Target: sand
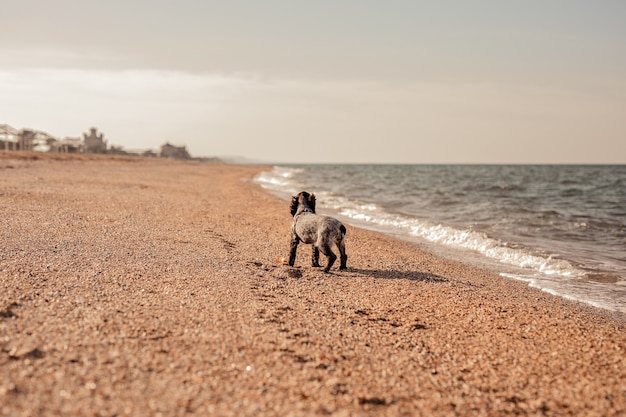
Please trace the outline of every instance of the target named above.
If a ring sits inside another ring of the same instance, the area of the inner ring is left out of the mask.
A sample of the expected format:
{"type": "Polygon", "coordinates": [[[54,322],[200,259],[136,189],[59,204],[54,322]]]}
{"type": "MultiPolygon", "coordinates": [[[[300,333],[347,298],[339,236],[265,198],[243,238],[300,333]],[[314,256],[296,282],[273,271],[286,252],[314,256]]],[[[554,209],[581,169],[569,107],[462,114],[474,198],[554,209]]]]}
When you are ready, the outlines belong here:
{"type": "Polygon", "coordinates": [[[310,266],[310,246],[301,245],[295,267],[278,264],[275,257],[289,255],[290,206],[248,180],[267,167],[120,157],[44,155],[0,152],[0,416],[181,416],[420,415],[429,416],[572,415],[617,416],[626,413],[626,328],[624,316],[559,298],[483,270],[433,256],[417,245],[347,225],[348,272],[334,269],[328,274],[310,266]]]}

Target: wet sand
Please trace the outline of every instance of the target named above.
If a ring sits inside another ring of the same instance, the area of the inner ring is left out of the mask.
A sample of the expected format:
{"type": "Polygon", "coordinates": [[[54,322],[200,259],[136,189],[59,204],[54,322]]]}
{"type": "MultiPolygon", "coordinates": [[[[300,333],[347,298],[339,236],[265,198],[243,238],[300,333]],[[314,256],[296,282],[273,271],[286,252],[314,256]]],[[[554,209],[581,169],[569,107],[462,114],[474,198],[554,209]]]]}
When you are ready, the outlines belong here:
{"type": "Polygon", "coordinates": [[[0,416],[277,415],[377,415],[495,415],[625,415],[626,406],[626,328],[624,316],[553,296],[492,273],[428,254],[417,245],[347,225],[348,272],[333,268],[331,275],[310,266],[311,247],[301,244],[295,268],[279,264],[275,257],[289,255],[290,206],[248,181],[264,167],[121,157],[43,155],[0,152],[0,416]]]}

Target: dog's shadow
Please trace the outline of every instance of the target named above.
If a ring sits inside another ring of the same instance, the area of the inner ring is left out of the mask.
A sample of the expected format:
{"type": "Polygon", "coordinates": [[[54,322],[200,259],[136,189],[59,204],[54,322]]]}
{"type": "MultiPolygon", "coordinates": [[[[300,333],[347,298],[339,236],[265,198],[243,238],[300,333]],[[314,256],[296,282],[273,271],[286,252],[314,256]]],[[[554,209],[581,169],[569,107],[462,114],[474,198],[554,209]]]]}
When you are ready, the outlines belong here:
{"type": "Polygon", "coordinates": [[[419,281],[435,283],[440,283],[449,282],[449,279],[446,278],[439,275],[427,272],[409,271],[386,270],[374,269],[367,269],[348,267],[347,272],[350,272],[379,279],[405,279],[415,281],[419,281]]]}

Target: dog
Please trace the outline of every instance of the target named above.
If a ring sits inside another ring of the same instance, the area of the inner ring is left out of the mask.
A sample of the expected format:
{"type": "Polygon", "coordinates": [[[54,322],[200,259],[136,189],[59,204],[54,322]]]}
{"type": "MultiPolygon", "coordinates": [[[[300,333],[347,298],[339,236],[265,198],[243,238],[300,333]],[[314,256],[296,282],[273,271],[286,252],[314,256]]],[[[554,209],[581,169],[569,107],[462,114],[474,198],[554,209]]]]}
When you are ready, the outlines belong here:
{"type": "Polygon", "coordinates": [[[315,195],[302,190],[297,196],[292,197],[290,209],[293,217],[290,254],[288,264],[290,266],[294,266],[298,244],[302,242],[313,245],[312,262],[312,267],[319,267],[319,256],[320,250],[327,258],[327,264],[323,271],[327,274],[338,257],[331,249],[334,243],[340,252],[340,270],[347,270],[347,258],[344,239],[346,234],[346,227],[338,220],[330,216],[317,215],[315,211],[316,199],[315,195]]]}

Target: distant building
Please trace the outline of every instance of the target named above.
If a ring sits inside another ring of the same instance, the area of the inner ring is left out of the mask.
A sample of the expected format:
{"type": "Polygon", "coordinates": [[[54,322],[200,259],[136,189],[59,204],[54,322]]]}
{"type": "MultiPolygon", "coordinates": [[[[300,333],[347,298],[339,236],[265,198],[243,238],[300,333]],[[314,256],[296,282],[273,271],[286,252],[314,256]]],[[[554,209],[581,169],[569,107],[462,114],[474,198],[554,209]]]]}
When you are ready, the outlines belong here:
{"type": "Polygon", "coordinates": [[[175,146],[167,143],[161,146],[160,155],[161,157],[181,159],[190,159],[191,157],[187,150],[185,146],[175,146]]]}
{"type": "Polygon", "coordinates": [[[24,145],[26,148],[28,145],[28,150],[39,152],[50,152],[50,144],[58,140],[51,135],[45,132],[39,131],[35,131],[23,130],[21,134],[24,138],[22,140],[26,142],[24,145]]]}
{"type": "Polygon", "coordinates": [[[31,130],[27,129],[24,129],[19,133],[17,142],[19,150],[28,151],[32,151],[36,145],[36,141],[38,136],[36,131],[31,130]]]}
{"type": "Polygon", "coordinates": [[[50,152],[67,153],[84,153],[86,148],[83,142],[80,138],[73,138],[67,137],[61,140],[54,140],[49,141],[49,147],[50,152]]]}
{"type": "Polygon", "coordinates": [[[83,132],[83,140],[85,148],[85,152],[92,153],[107,153],[107,144],[102,133],[98,134],[96,128],[92,127],[90,130],[89,135],[83,132]]]}
{"type": "Polygon", "coordinates": [[[21,151],[44,151],[48,149],[46,146],[47,140],[53,137],[47,133],[30,129],[23,129],[20,131],[6,124],[0,124],[0,150],[21,151]]]}
{"type": "Polygon", "coordinates": [[[0,150],[18,150],[18,131],[14,128],[6,124],[0,124],[0,150]]]}

